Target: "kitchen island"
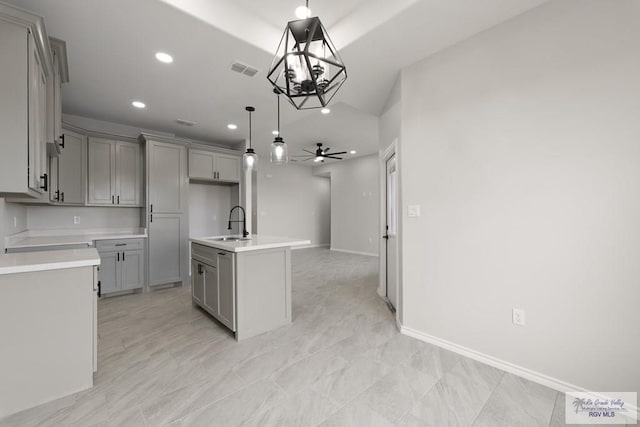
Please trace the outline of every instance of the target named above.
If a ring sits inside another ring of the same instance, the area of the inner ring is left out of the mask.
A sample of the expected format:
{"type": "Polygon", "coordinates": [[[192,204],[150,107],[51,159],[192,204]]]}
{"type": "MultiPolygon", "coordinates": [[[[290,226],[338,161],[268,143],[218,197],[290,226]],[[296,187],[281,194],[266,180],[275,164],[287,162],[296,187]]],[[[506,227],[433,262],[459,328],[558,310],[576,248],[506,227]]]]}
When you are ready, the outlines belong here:
{"type": "Polygon", "coordinates": [[[291,247],[311,244],[309,240],[293,239],[283,237],[252,235],[246,238],[231,236],[221,236],[197,238],[191,238],[191,268],[192,300],[194,304],[202,308],[233,332],[238,341],[260,334],[291,323],[291,247]]]}
{"type": "Polygon", "coordinates": [[[100,258],[95,248],[41,252],[6,254],[0,255],[0,335],[2,342],[0,353],[0,418],[31,407],[92,387],[93,375],[97,368],[97,298],[98,287],[96,267],[100,264],[100,258]]]}

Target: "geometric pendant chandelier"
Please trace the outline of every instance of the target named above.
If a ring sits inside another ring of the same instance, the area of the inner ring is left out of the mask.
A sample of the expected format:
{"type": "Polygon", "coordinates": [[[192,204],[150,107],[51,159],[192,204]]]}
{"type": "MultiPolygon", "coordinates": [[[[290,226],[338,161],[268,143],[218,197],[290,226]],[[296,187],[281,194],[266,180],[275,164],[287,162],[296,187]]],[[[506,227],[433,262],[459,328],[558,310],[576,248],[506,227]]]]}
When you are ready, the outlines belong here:
{"type": "Polygon", "coordinates": [[[292,105],[299,110],[326,107],[347,78],[346,68],[318,16],[294,21],[288,23],[269,71],[267,77],[277,91],[286,96],[292,105]]]}

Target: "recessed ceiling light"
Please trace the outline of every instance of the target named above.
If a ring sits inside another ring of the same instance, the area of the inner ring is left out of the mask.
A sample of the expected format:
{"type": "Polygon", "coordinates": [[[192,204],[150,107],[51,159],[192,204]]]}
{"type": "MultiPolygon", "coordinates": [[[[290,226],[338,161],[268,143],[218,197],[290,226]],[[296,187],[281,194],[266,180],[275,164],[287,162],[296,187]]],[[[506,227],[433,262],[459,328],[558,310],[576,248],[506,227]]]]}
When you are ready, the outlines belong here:
{"type": "Polygon", "coordinates": [[[132,105],[137,108],[142,109],[146,107],[146,104],[140,101],[134,101],[133,100],[132,105]]]}
{"type": "Polygon", "coordinates": [[[234,130],[237,129],[237,125],[235,124],[229,124],[227,125],[228,129],[234,130]]]}
{"type": "Polygon", "coordinates": [[[156,59],[164,63],[172,63],[173,61],[173,57],[170,55],[166,53],[162,52],[157,52],[155,55],[156,59]]]}
{"type": "Polygon", "coordinates": [[[328,114],[332,111],[328,108],[323,108],[321,111],[322,114],[328,114]]]}
{"type": "Polygon", "coordinates": [[[311,15],[311,10],[305,6],[300,6],[295,9],[295,14],[298,19],[305,19],[310,17],[311,15]]]}
{"type": "Polygon", "coordinates": [[[277,130],[273,130],[272,133],[272,134],[277,136],[278,134],[279,136],[279,132],[277,130]]]}
{"type": "Polygon", "coordinates": [[[356,154],[357,153],[356,150],[352,150],[351,149],[350,154],[356,154]]]}

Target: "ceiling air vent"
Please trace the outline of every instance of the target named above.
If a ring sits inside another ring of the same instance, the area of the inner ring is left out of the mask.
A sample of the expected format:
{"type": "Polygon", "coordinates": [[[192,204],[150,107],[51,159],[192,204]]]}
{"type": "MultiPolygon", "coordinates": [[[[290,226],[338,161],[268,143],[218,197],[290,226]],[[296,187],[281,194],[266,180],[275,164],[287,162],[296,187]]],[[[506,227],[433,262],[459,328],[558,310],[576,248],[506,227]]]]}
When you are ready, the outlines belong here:
{"type": "Polygon", "coordinates": [[[197,124],[197,122],[181,119],[176,119],[176,121],[178,124],[191,127],[197,124]]]}
{"type": "Polygon", "coordinates": [[[254,67],[248,65],[240,62],[239,61],[235,61],[231,63],[230,69],[235,72],[251,77],[255,76],[259,71],[259,70],[254,67]]]}

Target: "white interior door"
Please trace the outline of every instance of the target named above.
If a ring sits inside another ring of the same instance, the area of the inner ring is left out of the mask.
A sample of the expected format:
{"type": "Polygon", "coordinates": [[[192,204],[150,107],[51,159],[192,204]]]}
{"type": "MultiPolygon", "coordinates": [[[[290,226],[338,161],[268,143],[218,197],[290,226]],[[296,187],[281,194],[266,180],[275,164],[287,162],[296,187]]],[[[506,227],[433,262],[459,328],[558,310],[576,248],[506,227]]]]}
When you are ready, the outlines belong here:
{"type": "Polygon", "coordinates": [[[387,298],[394,308],[397,307],[398,291],[398,267],[397,269],[398,259],[397,226],[397,213],[398,209],[397,196],[397,181],[396,158],[394,153],[386,162],[386,233],[385,237],[386,241],[386,284],[387,298]]]}

